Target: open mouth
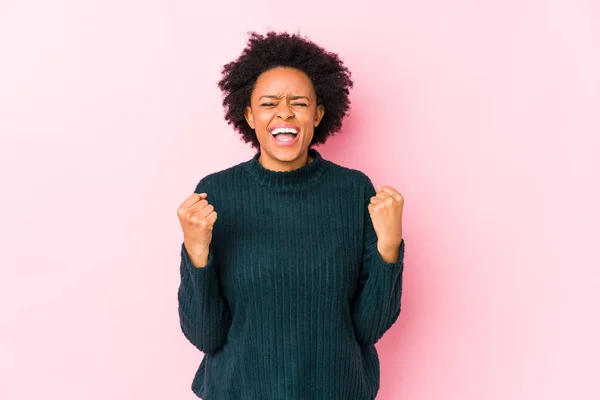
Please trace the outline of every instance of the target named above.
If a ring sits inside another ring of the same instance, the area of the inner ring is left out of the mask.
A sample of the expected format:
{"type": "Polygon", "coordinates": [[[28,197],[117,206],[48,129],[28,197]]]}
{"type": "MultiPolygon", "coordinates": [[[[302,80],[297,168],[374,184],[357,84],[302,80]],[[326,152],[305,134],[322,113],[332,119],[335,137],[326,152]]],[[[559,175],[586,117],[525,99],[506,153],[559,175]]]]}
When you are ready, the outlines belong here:
{"type": "Polygon", "coordinates": [[[271,134],[276,141],[282,144],[289,143],[293,142],[298,136],[299,130],[296,128],[292,128],[287,127],[283,128],[276,128],[271,130],[271,134]]]}

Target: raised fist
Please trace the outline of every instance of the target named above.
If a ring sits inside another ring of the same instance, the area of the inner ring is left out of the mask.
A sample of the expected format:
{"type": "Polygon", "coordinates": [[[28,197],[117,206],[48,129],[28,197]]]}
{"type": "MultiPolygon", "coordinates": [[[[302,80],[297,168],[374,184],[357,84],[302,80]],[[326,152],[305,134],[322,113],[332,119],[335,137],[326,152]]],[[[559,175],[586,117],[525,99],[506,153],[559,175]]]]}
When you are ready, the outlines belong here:
{"type": "Polygon", "coordinates": [[[209,246],[212,240],[212,233],[214,224],[217,219],[217,213],[214,209],[214,206],[208,203],[206,193],[194,193],[185,200],[178,208],[177,213],[182,229],[184,236],[184,245],[193,264],[197,267],[203,267],[208,263],[209,246]]]}

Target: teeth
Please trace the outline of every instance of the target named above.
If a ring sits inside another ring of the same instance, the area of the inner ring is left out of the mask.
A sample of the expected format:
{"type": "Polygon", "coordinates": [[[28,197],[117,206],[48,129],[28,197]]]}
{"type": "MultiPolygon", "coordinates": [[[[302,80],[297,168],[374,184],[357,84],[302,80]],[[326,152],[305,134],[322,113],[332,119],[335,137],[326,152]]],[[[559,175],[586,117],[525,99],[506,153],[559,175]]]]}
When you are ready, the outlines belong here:
{"type": "Polygon", "coordinates": [[[274,136],[280,133],[287,133],[298,134],[298,130],[297,130],[293,128],[277,128],[270,132],[274,135],[274,136]]]}

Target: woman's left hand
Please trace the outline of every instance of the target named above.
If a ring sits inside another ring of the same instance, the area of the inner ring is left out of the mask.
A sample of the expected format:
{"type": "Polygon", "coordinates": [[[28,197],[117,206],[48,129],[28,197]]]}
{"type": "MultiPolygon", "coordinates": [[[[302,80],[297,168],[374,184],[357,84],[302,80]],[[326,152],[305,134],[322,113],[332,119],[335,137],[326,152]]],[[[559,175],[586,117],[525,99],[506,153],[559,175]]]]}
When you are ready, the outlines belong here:
{"type": "Polygon", "coordinates": [[[380,253],[385,254],[397,254],[398,250],[403,238],[402,233],[402,217],[404,202],[404,197],[396,190],[389,186],[375,185],[376,195],[371,197],[368,209],[378,240],[377,246],[380,253]]]}

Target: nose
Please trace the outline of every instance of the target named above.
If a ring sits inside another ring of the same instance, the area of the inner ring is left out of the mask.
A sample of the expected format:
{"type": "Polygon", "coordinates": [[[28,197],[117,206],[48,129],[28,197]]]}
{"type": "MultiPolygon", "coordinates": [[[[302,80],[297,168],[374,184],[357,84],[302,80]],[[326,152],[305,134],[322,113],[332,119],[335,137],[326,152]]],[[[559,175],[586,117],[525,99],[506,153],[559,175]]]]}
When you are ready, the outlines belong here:
{"type": "Polygon", "coordinates": [[[291,108],[287,101],[287,99],[282,100],[284,101],[280,101],[277,107],[277,116],[282,119],[285,120],[289,119],[294,116],[291,108]]]}

